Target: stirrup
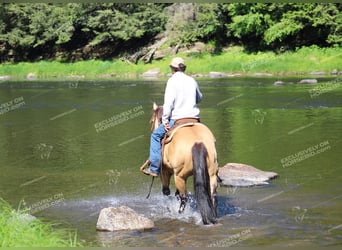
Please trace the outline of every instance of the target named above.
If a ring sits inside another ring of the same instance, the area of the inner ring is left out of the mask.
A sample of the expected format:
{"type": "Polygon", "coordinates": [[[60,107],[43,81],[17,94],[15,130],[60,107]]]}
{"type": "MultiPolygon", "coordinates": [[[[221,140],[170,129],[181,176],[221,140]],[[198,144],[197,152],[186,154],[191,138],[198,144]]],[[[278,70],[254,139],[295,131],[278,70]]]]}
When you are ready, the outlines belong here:
{"type": "Polygon", "coordinates": [[[158,174],[157,173],[153,173],[150,169],[143,169],[142,172],[147,175],[153,176],[154,177],[158,177],[158,174]]]}
{"type": "Polygon", "coordinates": [[[147,159],[144,164],[140,167],[140,171],[143,172],[144,172],[145,168],[149,165],[150,161],[151,160],[147,159]]]}

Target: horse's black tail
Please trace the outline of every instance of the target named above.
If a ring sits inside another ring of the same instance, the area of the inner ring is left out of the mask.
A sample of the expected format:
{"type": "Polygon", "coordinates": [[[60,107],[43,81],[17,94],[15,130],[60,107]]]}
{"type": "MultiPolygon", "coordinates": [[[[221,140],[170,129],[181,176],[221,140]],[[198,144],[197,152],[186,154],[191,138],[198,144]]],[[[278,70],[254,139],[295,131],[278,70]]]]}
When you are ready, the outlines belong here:
{"type": "Polygon", "coordinates": [[[208,172],[207,163],[206,159],[208,154],[206,147],[203,143],[195,143],[192,149],[192,154],[194,177],[194,186],[195,196],[202,218],[203,224],[214,224],[217,222],[211,197],[210,186],[210,181],[208,172]]]}

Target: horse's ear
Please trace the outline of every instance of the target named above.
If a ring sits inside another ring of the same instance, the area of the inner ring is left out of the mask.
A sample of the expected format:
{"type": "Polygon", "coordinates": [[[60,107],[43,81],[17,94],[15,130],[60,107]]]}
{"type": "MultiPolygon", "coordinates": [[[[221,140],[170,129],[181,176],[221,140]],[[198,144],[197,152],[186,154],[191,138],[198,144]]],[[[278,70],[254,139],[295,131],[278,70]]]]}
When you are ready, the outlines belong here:
{"type": "Polygon", "coordinates": [[[154,101],[153,103],[153,109],[155,112],[158,108],[158,106],[154,101]]]}

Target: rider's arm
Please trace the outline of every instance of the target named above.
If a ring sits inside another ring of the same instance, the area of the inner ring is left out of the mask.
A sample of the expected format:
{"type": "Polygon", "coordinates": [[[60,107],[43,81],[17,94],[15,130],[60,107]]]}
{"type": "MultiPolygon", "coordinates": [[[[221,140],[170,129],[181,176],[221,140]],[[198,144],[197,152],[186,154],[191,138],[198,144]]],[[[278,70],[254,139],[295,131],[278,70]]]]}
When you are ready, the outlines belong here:
{"type": "Polygon", "coordinates": [[[164,96],[164,100],[163,111],[162,122],[164,125],[168,124],[170,117],[171,119],[171,115],[174,105],[174,101],[176,96],[176,92],[173,86],[171,79],[169,79],[169,80],[167,83],[164,96]]]}
{"type": "Polygon", "coordinates": [[[202,98],[202,94],[196,81],[196,103],[197,103],[201,102],[202,98]]]}

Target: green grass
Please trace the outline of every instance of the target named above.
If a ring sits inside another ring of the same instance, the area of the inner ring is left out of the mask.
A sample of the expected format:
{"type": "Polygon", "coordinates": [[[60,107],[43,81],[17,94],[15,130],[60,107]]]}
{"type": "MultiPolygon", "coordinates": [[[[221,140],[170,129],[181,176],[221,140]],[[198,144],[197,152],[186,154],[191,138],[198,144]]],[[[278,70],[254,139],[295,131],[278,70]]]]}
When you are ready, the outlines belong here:
{"type": "Polygon", "coordinates": [[[194,56],[189,63],[189,65],[194,72],[204,73],[208,73],[211,71],[216,71],[233,73],[252,74],[259,72],[263,73],[284,74],[306,74],[315,71],[324,71],[329,74],[333,69],[342,70],[342,48],[319,48],[314,46],[312,47],[305,47],[300,49],[295,52],[286,52],[281,54],[277,54],[273,52],[268,52],[248,53],[244,52],[242,48],[238,47],[233,47],[218,55],[209,55],[209,54],[198,56],[199,57],[194,56]]]}
{"type": "MultiPolygon", "coordinates": [[[[185,58],[188,66],[187,73],[192,74],[207,74],[212,71],[216,71],[230,73],[240,73],[244,75],[250,75],[258,72],[259,73],[285,74],[289,75],[298,74],[306,74],[316,71],[323,71],[329,75],[333,69],[342,70],[342,48],[338,47],[334,48],[320,48],[316,46],[304,47],[294,52],[286,52],[279,54],[272,52],[246,53],[242,47],[231,47],[218,54],[203,53],[201,54],[178,54],[185,58]]],[[[83,61],[72,63],[65,63],[54,61],[50,62],[44,61],[33,63],[28,63],[24,62],[15,64],[5,63],[0,65],[0,76],[9,76],[13,78],[24,78],[27,74],[32,73],[36,74],[40,78],[62,78],[67,77],[102,78],[135,78],[146,71],[153,68],[160,68],[160,72],[165,76],[169,73],[169,69],[168,65],[171,60],[171,56],[149,64],[145,64],[141,62],[137,64],[132,64],[119,60],[107,61],[95,60],[83,61]]]]}
{"type": "Polygon", "coordinates": [[[31,221],[26,220],[25,213],[19,209],[15,210],[5,201],[0,197],[0,247],[75,247],[80,245],[77,241],[77,235],[66,230],[53,228],[53,224],[43,222],[38,219],[31,221]]]}

